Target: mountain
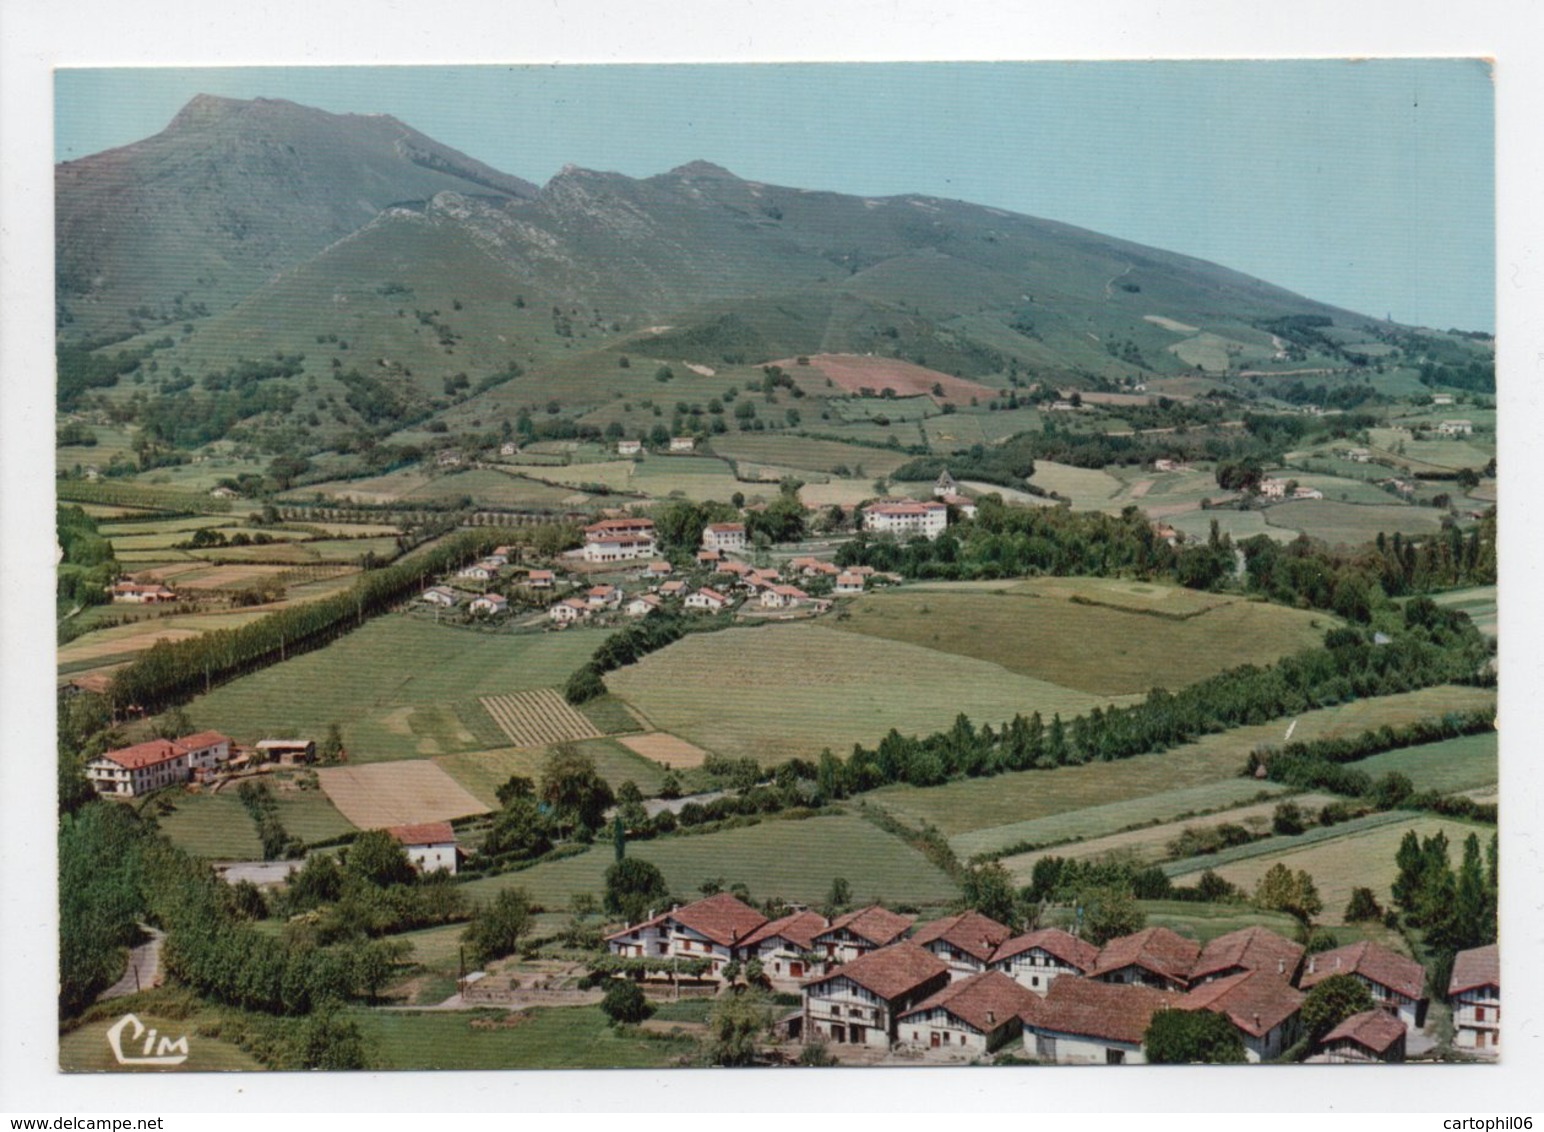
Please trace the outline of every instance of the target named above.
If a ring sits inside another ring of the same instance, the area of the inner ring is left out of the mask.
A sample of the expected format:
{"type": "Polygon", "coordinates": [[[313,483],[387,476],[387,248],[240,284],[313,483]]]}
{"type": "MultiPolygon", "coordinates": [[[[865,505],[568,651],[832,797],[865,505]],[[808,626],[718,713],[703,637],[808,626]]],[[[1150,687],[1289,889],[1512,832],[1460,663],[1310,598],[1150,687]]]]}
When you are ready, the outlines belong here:
{"type": "Polygon", "coordinates": [[[174,322],[227,308],[277,274],[302,262],[367,223],[386,207],[454,191],[500,200],[535,196],[536,186],[493,169],[435,141],[390,116],[338,115],[276,99],[242,101],[199,94],[180,111],[164,131],[146,140],[56,166],[57,299],[61,335],[86,339],[174,322]]]}

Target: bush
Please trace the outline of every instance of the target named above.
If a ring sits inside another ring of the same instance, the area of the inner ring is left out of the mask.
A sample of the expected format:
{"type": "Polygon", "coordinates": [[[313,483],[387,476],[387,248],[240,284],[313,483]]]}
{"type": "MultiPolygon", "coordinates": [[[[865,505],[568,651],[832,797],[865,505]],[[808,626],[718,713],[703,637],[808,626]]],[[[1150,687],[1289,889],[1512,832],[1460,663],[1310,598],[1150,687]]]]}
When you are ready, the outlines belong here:
{"type": "Polygon", "coordinates": [[[637,1024],[648,1018],[654,1011],[654,1007],[647,1000],[641,988],[635,983],[626,979],[617,979],[612,981],[603,998],[601,1008],[613,1024],[637,1024]]]}

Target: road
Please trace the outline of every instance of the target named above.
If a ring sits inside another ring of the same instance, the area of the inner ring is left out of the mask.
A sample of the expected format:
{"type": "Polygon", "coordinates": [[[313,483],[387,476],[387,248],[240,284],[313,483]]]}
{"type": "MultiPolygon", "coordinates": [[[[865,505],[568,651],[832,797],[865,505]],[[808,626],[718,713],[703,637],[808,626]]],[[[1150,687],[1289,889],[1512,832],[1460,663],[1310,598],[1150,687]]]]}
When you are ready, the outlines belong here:
{"type": "Polygon", "coordinates": [[[155,985],[160,976],[160,954],[164,933],[156,929],[140,925],[150,938],[144,943],[130,950],[127,967],[123,976],[99,996],[99,1001],[105,1001],[126,996],[155,985]]]}

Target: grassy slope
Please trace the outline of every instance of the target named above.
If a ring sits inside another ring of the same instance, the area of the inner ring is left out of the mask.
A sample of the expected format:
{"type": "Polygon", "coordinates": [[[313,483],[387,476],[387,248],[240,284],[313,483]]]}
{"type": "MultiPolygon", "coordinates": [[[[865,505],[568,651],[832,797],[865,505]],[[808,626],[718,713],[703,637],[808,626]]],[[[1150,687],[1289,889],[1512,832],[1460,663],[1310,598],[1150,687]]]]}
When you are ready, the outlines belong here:
{"type": "Polygon", "coordinates": [[[1498,779],[1497,751],[1498,735],[1494,732],[1473,735],[1381,754],[1357,763],[1355,767],[1375,777],[1391,772],[1402,773],[1410,778],[1418,791],[1433,789],[1445,792],[1463,791],[1496,783],[1498,779]]]}

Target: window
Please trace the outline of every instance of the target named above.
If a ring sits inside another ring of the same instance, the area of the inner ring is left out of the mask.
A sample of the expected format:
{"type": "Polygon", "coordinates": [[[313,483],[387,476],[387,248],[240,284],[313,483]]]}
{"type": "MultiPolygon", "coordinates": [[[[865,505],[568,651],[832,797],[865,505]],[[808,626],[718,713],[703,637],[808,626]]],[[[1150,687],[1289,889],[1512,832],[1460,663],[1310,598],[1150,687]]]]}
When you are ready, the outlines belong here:
{"type": "Polygon", "coordinates": [[[1125,1052],[1117,1049],[1106,1049],[1106,1063],[1114,1065],[1124,1064],[1125,1052]]]}

